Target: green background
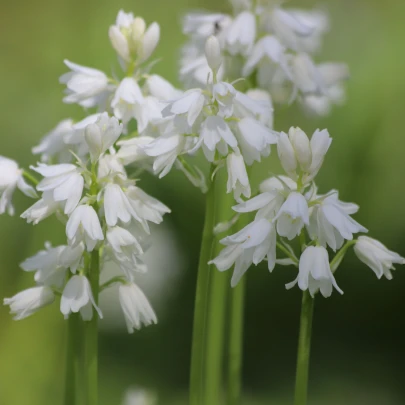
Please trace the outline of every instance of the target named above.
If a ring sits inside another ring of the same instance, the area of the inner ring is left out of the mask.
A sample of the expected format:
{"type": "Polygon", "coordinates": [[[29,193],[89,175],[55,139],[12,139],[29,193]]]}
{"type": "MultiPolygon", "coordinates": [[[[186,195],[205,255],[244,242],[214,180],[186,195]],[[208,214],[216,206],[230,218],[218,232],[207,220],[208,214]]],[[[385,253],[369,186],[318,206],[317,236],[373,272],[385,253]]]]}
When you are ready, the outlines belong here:
{"type": "MultiPolygon", "coordinates": [[[[317,128],[328,128],[334,141],[318,180],[321,193],[337,187],[342,199],[360,204],[361,209],[356,219],[370,229],[370,234],[405,256],[404,128],[405,60],[404,46],[405,32],[405,2],[401,0],[329,0],[322,3],[330,12],[333,30],[326,36],[323,51],[316,59],[348,62],[352,76],[347,85],[348,101],[343,107],[335,108],[329,118],[308,120],[296,107],[278,109],[275,124],[276,130],[287,130],[291,125],[300,126],[310,134],[317,128]]],[[[155,70],[176,83],[179,45],[183,42],[180,25],[181,16],[189,9],[199,8],[228,10],[226,0],[140,0],[136,1],[78,0],[2,1],[0,7],[0,154],[16,159],[24,168],[36,162],[30,153],[31,147],[60,120],[69,116],[80,118],[82,113],[77,107],[64,105],[58,77],[67,70],[62,63],[64,58],[109,72],[118,65],[106,34],[120,8],[144,17],[147,22],[158,21],[161,26],[161,41],[155,55],[162,58],[155,70]]],[[[128,386],[139,386],[156,391],[162,405],[186,403],[194,287],[204,204],[203,197],[178,173],[172,173],[160,181],[145,175],[141,186],[170,206],[173,212],[167,217],[156,248],[161,253],[153,263],[154,280],[148,293],[161,322],[132,335],[127,334],[119,311],[111,311],[101,331],[100,354],[100,405],[119,404],[128,386]]],[[[377,280],[373,272],[357,261],[351,251],[337,274],[337,280],[345,295],[334,294],[329,300],[319,298],[316,303],[310,388],[310,405],[400,405],[405,403],[404,370],[405,315],[402,296],[405,286],[405,269],[399,268],[392,281],[377,280]]],[[[279,267],[270,276],[263,265],[249,270],[246,312],[244,382],[246,404],[291,404],[293,387],[300,294],[298,289],[286,291],[283,284],[295,278],[293,269],[279,267]]],[[[21,322],[13,322],[6,307],[0,307],[0,405],[36,405],[59,404],[63,390],[65,323],[56,304],[21,322]]],[[[18,263],[41,248],[46,240],[64,244],[64,227],[52,218],[33,228],[17,217],[1,216],[0,221],[0,297],[8,297],[32,284],[32,276],[19,270],[18,263]]],[[[271,156],[268,161],[254,170],[256,185],[274,169],[271,156]]],[[[19,214],[32,202],[16,192],[15,203],[19,214]]],[[[314,1],[290,1],[290,6],[314,6],[314,1]]]]}

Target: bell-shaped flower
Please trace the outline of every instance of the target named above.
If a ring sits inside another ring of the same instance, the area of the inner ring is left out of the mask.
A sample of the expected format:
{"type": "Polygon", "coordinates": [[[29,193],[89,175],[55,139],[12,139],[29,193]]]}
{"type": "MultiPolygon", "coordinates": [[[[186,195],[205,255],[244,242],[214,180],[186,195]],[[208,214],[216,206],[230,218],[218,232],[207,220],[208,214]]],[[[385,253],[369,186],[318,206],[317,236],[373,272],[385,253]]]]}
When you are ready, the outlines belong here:
{"type": "Polygon", "coordinates": [[[353,234],[361,232],[365,233],[368,230],[350,217],[350,214],[357,212],[358,206],[354,204],[350,204],[339,201],[337,192],[333,192],[332,194],[318,198],[319,202],[313,209],[308,229],[312,238],[316,238],[322,246],[328,245],[335,251],[343,245],[344,240],[353,240],[353,234]]]}
{"type": "Polygon", "coordinates": [[[252,13],[248,11],[241,12],[243,13],[238,14],[231,24],[226,33],[226,48],[228,52],[232,55],[237,55],[239,54],[245,56],[249,55],[254,44],[256,39],[256,17],[252,13]]]}
{"type": "Polygon", "coordinates": [[[104,93],[109,91],[109,83],[108,78],[102,71],[92,68],[82,66],[69,61],[65,59],[64,63],[71,71],[62,75],[60,78],[60,83],[66,84],[66,92],[67,94],[63,100],[66,103],[77,103],[85,107],[95,107],[98,103],[98,97],[102,96],[104,93]]]}
{"type": "Polygon", "coordinates": [[[231,281],[232,288],[237,285],[241,278],[248,269],[252,263],[257,265],[267,257],[269,271],[273,271],[276,260],[276,233],[273,224],[264,218],[253,222],[248,225],[240,231],[219,241],[226,246],[216,258],[209,262],[209,264],[215,264],[219,271],[224,271],[229,269],[235,264],[234,272],[231,281]]]}
{"type": "Polygon", "coordinates": [[[341,295],[343,292],[338,286],[330,268],[328,253],[324,247],[318,246],[310,246],[305,249],[300,258],[299,265],[299,273],[297,279],[286,285],[287,290],[293,287],[298,283],[299,288],[303,291],[308,290],[312,297],[320,290],[321,294],[326,298],[331,296],[334,287],[341,295]]]}
{"type": "Polygon", "coordinates": [[[116,154],[107,154],[102,156],[98,161],[97,174],[98,179],[103,180],[110,179],[108,180],[113,180],[116,178],[123,180],[127,180],[127,174],[125,169],[119,156],[115,153],[116,154]]]}
{"type": "Polygon", "coordinates": [[[32,223],[35,225],[44,219],[61,209],[63,209],[60,202],[54,200],[53,195],[53,191],[47,191],[42,194],[42,198],[40,199],[25,211],[21,214],[21,218],[26,219],[28,223],[32,223]]]}
{"type": "Polygon", "coordinates": [[[84,180],[81,174],[81,169],[73,164],[66,164],[50,165],[39,163],[37,167],[30,167],[35,171],[42,175],[44,178],[37,186],[37,190],[44,192],[51,191],[53,192],[53,199],[58,202],[66,202],[64,210],[65,214],[70,214],[77,206],[82,196],[84,185],[84,180]]]}
{"type": "Polygon", "coordinates": [[[237,92],[234,87],[230,84],[225,82],[219,82],[213,85],[213,95],[214,99],[218,102],[219,108],[219,112],[221,116],[227,118],[231,116],[233,112],[235,99],[237,92]]]}
{"type": "Polygon", "coordinates": [[[35,190],[29,185],[25,181],[23,177],[23,172],[15,161],[6,157],[0,156],[0,215],[6,212],[10,215],[14,215],[14,208],[12,204],[12,197],[16,188],[20,189],[24,194],[32,198],[36,198],[37,196],[35,190]]]}
{"type": "Polygon", "coordinates": [[[379,279],[384,276],[389,280],[393,279],[391,271],[395,269],[393,264],[405,264],[405,259],[395,252],[388,250],[381,242],[366,236],[360,236],[355,245],[354,250],[358,258],[369,267],[371,268],[379,279]]]}
{"type": "Polygon", "coordinates": [[[103,318],[102,312],[95,301],[89,281],[84,275],[73,275],[67,283],[63,291],[60,304],[60,311],[65,317],[66,320],[71,313],[78,313],[79,311],[84,321],[90,321],[93,316],[93,306],[99,317],[103,318]]]}
{"type": "Polygon", "coordinates": [[[134,78],[128,77],[122,80],[117,89],[111,102],[111,108],[113,109],[114,115],[126,125],[131,119],[136,118],[137,120],[142,122],[142,106],[145,102],[145,100],[141,90],[137,82],[134,78]]]}
{"type": "Polygon", "coordinates": [[[88,205],[78,205],[70,216],[66,226],[66,233],[70,245],[77,246],[80,242],[84,242],[88,252],[92,251],[98,242],[104,240],[104,237],[98,216],[94,208],[88,205]]]}
{"type": "Polygon", "coordinates": [[[243,158],[238,149],[236,152],[228,154],[226,161],[227,161],[227,170],[228,174],[227,189],[227,194],[233,191],[235,200],[240,202],[240,196],[243,194],[246,198],[250,198],[251,194],[251,190],[248,175],[246,169],[245,163],[243,158]]]}
{"type": "Polygon", "coordinates": [[[208,116],[202,124],[200,129],[198,142],[190,152],[191,154],[201,147],[207,160],[213,163],[215,156],[216,149],[221,155],[226,156],[228,153],[228,145],[235,151],[238,145],[237,140],[226,121],[221,116],[208,116]]]}
{"type": "Polygon", "coordinates": [[[123,284],[119,286],[119,299],[122,310],[124,314],[128,330],[129,333],[133,333],[135,329],[140,329],[142,325],[147,326],[157,323],[157,317],[152,307],[147,298],[139,287],[134,283],[129,283],[127,284],[123,284]]]}
{"type": "Polygon", "coordinates": [[[145,82],[145,88],[148,93],[152,96],[160,100],[167,101],[173,100],[179,98],[183,93],[182,91],[177,89],[168,81],[159,75],[154,74],[149,76],[148,76],[145,82]]]}
{"type": "Polygon", "coordinates": [[[281,207],[273,221],[277,221],[277,232],[281,237],[286,237],[290,240],[294,239],[298,235],[299,235],[304,225],[309,225],[309,210],[307,201],[303,195],[294,191],[289,194],[286,200],[281,207]]]}
{"type": "Polygon", "coordinates": [[[115,117],[109,117],[107,113],[103,113],[94,124],[88,125],[85,129],[85,139],[90,152],[91,160],[95,162],[111,147],[112,147],[122,133],[122,126],[115,117]]]}
{"type": "Polygon", "coordinates": [[[207,38],[212,35],[217,35],[221,33],[226,31],[230,24],[232,20],[228,15],[219,13],[192,12],[185,15],[183,19],[183,33],[187,35],[191,35],[196,42],[202,42],[204,43],[207,38]]]}
{"type": "Polygon", "coordinates": [[[149,156],[145,153],[144,147],[152,143],[156,139],[149,136],[140,136],[125,140],[119,141],[118,145],[120,148],[116,156],[126,165],[137,162],[138,163],[145,161],[150,160],[149,156]]]}
{"type": "Polygon", "coordinates": [[[39,286],[31,288],[22,291],[18,293],[14,296],[10,298],[5,298],[3,301],[4,305],[10,305],[10,313],[15,315],[13,319],[16,320],[20,320],[25,318],[31,315],[36,312],[40,309],[44,307],[53,303],[55,296],[51,288],[44,286],[39,286]]]}
{"type": "Polygon", "coordinates": [[[38,145],[32,148],[32,152],[35,156],[39,154],[42,162],[49,162],[53,158],[57,157],[58,163],[66,163],[70,161],[72,156],[70,152],[69,153],[69,148],[64,139],[65,136],[71,134],[74,129],[73,127],[74,123],[72,119],[66,119],[61,121],[58,125],[47,134],[43,137],[38,145]]]}
{"type": "MultiPolygon", "coordinates": [[[[252,118],[258,119],[262,123],[272,130],[274,119],[273,114],[274,110],[272,100],[269,92],[265,90],[259,89],[249,89],[245,95],[239,92],[236,98],[236,104],[240,104],[240,108],[243,108],[243,102],[239,99],[241,94],[243,100],[248,100],[248,105],[254,105],[253,111],[250,111],[250,114],[253,114],[252,118]],[[253,99],[254,103],[251,102],[253,99]]],[[[249,116],[249,109],[246,113],[241,115],[245,116],[249,116]]]]}

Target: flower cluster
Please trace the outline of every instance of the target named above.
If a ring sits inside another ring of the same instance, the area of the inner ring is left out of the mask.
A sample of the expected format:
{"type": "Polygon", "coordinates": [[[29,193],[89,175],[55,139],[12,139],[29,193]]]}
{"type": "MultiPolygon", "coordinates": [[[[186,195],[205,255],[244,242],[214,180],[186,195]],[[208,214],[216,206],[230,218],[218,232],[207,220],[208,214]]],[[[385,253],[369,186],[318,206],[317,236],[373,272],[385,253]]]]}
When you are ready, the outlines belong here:
{"type": "MultiPolygon", "coordinates": [[[[19,168],[17,162],[0,156],[0,213],[13,213],[12,194],[17,187],[27,195],[36,199],[39,192],[41,197],[20,216],[29,222],[36,224],[54,214],[65,224],[67,245],[52,247],[48,241],[43,250],[21,263],[22,270],[33,272],[36,286],[4,300],[17,319],[22,319],[54,301],[56,296],[60,296],[60,310],[65,317],[79,312],[84,320],[92,319],[94,309],[101,319],[103,314],[98,306],[98,292],[119,283],[118,294],[129,332],[158,321],[148,300],[135,282],[137,275],[148,270],[141,257],[150,245],[150,224],[161,224],[164,214],[171,212],[168,207],[142,190],[126,169],[124,165],[133,164],[138,160],[124,152],[128,150],[128,141],[122,140],[135,125],[134,137],[142,142],[153,130],[152,123],[162,118],[163,101],[178,97],[181,93],[162,77],[148,73],[151,67],[147,62],[159,42],[159,25],[155,22],[147,28],[144,19],[119,11],[116,24],[110,27],[109,35],[124,73],[123,79],[111,78],[101,71],[64,61],[71,71],[61,76],[60,81],[66,85],[65,103],[76,103],[87,109],[96,108],[95,112],[78,122],[68,119],[62,121],[33,148],[33,153],[40,156],[41,162],[31,168],[42,180],[19,168]],[[99,274],[107,261],[117,263],[122,274],[100,285],[99,274]],[[25,182],[24,177],[35,183],[36,190],[25,182]],[[118,145],[123,143],[122,151],[118,152],[118,145]]],[[[147,168],[140,158],[139,170],[147,168]]],[[[144,159],[149,158],[142,152],[144,159]]]]}
{"type": "Polygon", "coordinates": [[[315,63],[312,56],[320,48],[323,36],[329,29],[328,17],[320,10],[306,11],[281,7],[281,1],[275,0],[254,1],[250,0],[230,0],[233,7],[233,15],[195,12],[185,16],[184,20],[183,31],[190,39],[183,49],[180,71],[181,78],[187,87],[205,84],[209,68],[203,54],[205,40],[211,35],[216,35],[225,56],[223,65],[218,73],[220,77],[233,79],[243,77],[253,86],[269,92],[273,100],[280,103],[290,102],[296,98],[307,112],[322,115],[327,114],[333,104],[338,104],[344,101],[345,96],[342,82],[349,77],[346,65],[339,63],[315,63]]]}
{"type": "Polygon", "coordinates": [[[379,242],[366,236],[361,236],[355,241],[354,235],[368,231],[350,216],[360,209],[356,204],[339,201],[337,190],[332,190],[326,194],[319,194],[314,179],[320,168],[331,143],[331,139],[327,130],[316,131],[310,140],[300,128],[291,128],[288,134],[281,132],[278,138],[277,148],[280,161],[287,175],[272,177],[262,182],[259,195],[232,207],[238,213],[256,212],[254,220],[240,231],[221,240],[222,244],[226,246],[212,262],[221,272],[235,266],[231,283],[234,287],[250,266],[266,260],[271,273],[277,263],[283,265],[293,265],[298,267],[298,277],[285,287],[290,288],[297,284],[302,291],[308,290],[312,296],[319,290],[324,297],[329,297],[332,293],[333,288],[342,293],[336,282],[334,275],[349,246],[355,245],[355,252],[359,258],[373,270],[380,279],[384,274],[388,279],[392,278],[393,263],[405,264],[405,259],[388,249],[379,242]],[[297,238],[301,247],[302,253],[298,259],[290,242],[297,238]],[[330,262],[328,248],[337,254],[330,262]],[[284,253],[282,258],[278,257],[277,248],[284,253]]]}

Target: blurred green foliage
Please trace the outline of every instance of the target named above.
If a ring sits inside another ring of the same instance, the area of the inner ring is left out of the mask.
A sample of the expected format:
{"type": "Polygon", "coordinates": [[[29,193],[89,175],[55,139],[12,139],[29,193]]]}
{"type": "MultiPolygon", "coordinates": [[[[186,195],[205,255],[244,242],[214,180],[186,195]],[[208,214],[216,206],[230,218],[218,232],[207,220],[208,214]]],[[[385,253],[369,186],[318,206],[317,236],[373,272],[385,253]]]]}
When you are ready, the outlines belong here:
{"type": "MultiPolygon", "coordinates": [[[[287,130],[291,125],[300,126],[309,133],[318,127],[328,127],[334,141],[319,177],[320,190],[325,193],[330,187],[338,188],[342,199],[354,201],[362,207],[356,219],[370,228],[370,234],[405,256],[405,201],[404,178],[405,170],[403,125],[405,85],[404,21],[405,5],[404,0],[325,0],[322,5],[329,9],[333,28],[325,40],[324,50],[319,60],[346,61],[353,74],[348,84],[348,102],[324,119],[307,119],[296,107],[279,109],[276,115],[276,130],[287,130]]],[[[7,2],[2,0],[0,16],[0,112],[0,154],[16,159],[25,167],[35,162],[30,153],[31,147],[61,119],[70,116],[80,118],[82,113],[79,108],[62,104],[62,86],[58,85],[58,77],[66,70],[62,63],[64,58],[108,71],[117,66],[114,53],[109,44],[107,30],[120,8],[142,16],[149,22],[156,20],[161,24],[162,38],[156,54],[163,59],[156,67],[156,71],[175,82],[179,47],[183,40],[180,25],[181,16],[189,9],[202,8],[215,10],[227,8],[226,0],[148,0],[111,2],[104,0],[52,0],[7,2]]],[[[405,284],[404,269],[399,269],[393,281],[377,280],[371,270],[359,264],[350,253],[336,276],[345,294],[317,300],[316,308],[311,379],[311,404],[399,405],[405,403],[404,372],[403,366],[405,317],[402,313],[405,284]]],[[[172,293],[158,325],[129,336],[125,330],[114,333],[103,329],[100,348],[101,364],[100,405],[118,404],[126,388],[132,385],[143,386],[157,391],[163,405],[186,403],[193,300],[204,199],[179,173],[172,173],[160,182],[147,175],[142,180],[143,187],[169,205],[173,212],[167,220],[176,233],[187,259],[187,268],[176,285],[166,286],[172,293]]],[[[300,294],[298,290],[285,291],[284,283],[293,279],[293,269],[278,269],[270,276],[263,266],[249,270],[246,318],[244,379],[247,405],[291,403],[292,395],[300,294]]],[[[65,325],[57,306],[53,306],[22,322],[13,322],[4,307],[0,308],[0,405],[43,405],[60,403],[63,385],[64,363],[65,325]]],[[[10,296],[32,284],[32,277],[19,269],[18,264],[43,246],[45,240],[64,243],[63,227],[51,219],[35,227],[29,226],[17,217],[1,216],[0,221],[0,297],[10,296]]],[[[254,169],[256,185],[276,169],[270,159],[254,169]]],[[[16,212],[21,212],[32,202],[16,193],[16,212]]],[[[290,1],[293,6],[313,6],[315,1],[290,1]]]]}

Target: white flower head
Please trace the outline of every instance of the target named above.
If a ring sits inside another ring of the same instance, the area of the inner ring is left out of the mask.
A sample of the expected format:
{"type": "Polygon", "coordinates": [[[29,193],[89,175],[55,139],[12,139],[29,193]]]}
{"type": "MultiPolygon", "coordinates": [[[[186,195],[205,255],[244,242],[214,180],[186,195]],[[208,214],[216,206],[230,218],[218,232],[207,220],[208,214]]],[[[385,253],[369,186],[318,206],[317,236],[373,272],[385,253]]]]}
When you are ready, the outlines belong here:
{"type": "Polygon", "coordinates": [[[265,219],[260,219],[254,221],[238,232],[219,241],[226,246],[216,258],[209,262],[209,264],[214,264],[220,272],[230,269],[235,263],[235,266],[231,282],[232,287],[236,286],[244,274],[248,269],[252,263],[256,265],[262,261],[267,256],[269,272],[273,270],[276,262],[276,233],[273,224],[265,219]]]}
{"type": "Polygon", "coordinates": [[[107,76],[102,71],[92,68],[82,66],[66,60],[64,62],[71,72],[66,73],[60,77],[60,83],[66,84],[67,88],[66,90],[67,96],[62,100],[66,103],[77,103],[84,107],[93,107],[97,105],[100,97],[102,97],[104,93],[109,92],[110,88],[107,76]]]}
{"type": "Polygon", "coordinates": [[[103,113],[94,124],[88,125],[85,129],[85,139],[89,149],[91,158],[93,162],[97,161],[100,157],[103,154],[111,147],[112,147],[122,133],[122,126],[115,117],[109,117],[107,113],[103,113]]]}
{"type": "Polygon", "coordinates": [[[392,280],[392,275],[391,270],[395,269],[393,265],[394,263],[399,264],[405,264],[405,259],[395,252],[388,250],[381,242],[366,236],[360,236],[355,245],[354,250],[358,258],[364,263],[371,268],[379,279],[384,275],[388,280],[392,280]]]}
{"type": "Polygon", "coordinates": [[[54,200],[53,195],[53,191],[47,191],[42,194],[42,198],[36,202],[25,211],[21,214],[21,218],[26,219],[28,223],[32,223],[35,225],[44,219],[55,213],[59,210],[63,209],[62,204],[59,202],[54,200]]]}
{"type": "Polygon", "coordinates": [[[45,306],[49,305],[53,302],[55,297],[53,292],[51,288],[44,286],[39,286],[31,288],[22,291],[11,298],[7,298],[3,299],[4,305],[10,305],[10,312],[15,315],[13,319],[16,320],[20,320],[26,318],[45,306]]]}
{"type": "Polygon", "coordinates": [[[227,190],[227,194],[233,191],[235,200],[239,201],[242,194],[247,198],[250,198],[251,190],[248,175],[246,169],[245,163],[242,155],[238,152],[228,154],[227,159],[227,169],[228,175],[227,190]]]}
{"type": "Polygon", "coordinates": [[[89,280],[84,275],[73,275],[67,283],[63,291],[60,304],[60,312],[67,318],[72,313],[78,313],[79,311],[84,321],[91,321],[93,314],[93,307],[97,312],[99,317],[103,318],[102,312],[95,302],[89,280]]]}
{"type": "Polygon", "coordinates": [[[168,101],[179,98],[183,94],[181,90],[176,89],[171,83],[159,75],[155,74],[148,76],[145,82],[145,88],[148,93],[152,96],[160,100],[168,101]]]}
{"type": "Polygon", "coordinates": [[[48,165],[40,162],[37,167],[30,167],[35,171],[42,175],[44,178],[37,186],[37,190],[44,192],[52,192],[53,199],[57,202],[66,202],[64,210],[65,214],[70,214],[77,206],[82,196],[84,185],[84,179],[81,173],[81,169],[73,164],[68,164],[48,165]]]}
{"type": "Polygon", "coordinates": [[[341,294],[344,292],[339,288],[331,271],[329,263],[328,251],[324,247],[318,246],[310,246],[305,249],[300,258],[299,265],[299,273],[296,280],[286,285],[287,290],[298,284],[299,288],[303,291],[308,290],[313,298],[318,289],[325,298],[330,297],[332,293],[333,287],[341,294]]]}
{"type": "Polygon", "coordinates": [[[227,30],[226,35],[226,47],[230,54],[233,55],[242,54],[240,55],[246,56],[250,53],[256,39],[256,18],[254,14],[248,11],[243,11],[234,19],[230,26],[227,30]]]}
{"type": "Polygon", "coordinates": [[[6,212],[10,215],[14,215],[14,208],[12,204],[12,197],[16,188],[20,189],[24,194],[32,198],[36,198],[37,196],[35,190],[29,185],[25,181],[23,177],[23,172],[15,161],[6,157],[0,156],[0,215],[6,212]]]}
{"type": "Polygon", "coordinates": [[[71,245],[76,246],[83,241],[87,247],[87,251],[92,251],[95,247],[98,241],[105,240],[98,216],[94,208],[88,205],[78,205],[70,216],[66,226],[66,234],[71,245]]]}
{"type": "Polygon", "coordinates": [[[150,303],[140,288],[134,283],[131,283],[119,286],[119,299],[125,318],[128,330],[129,333],[133,333],[135,329],[140,329],[144,325],[146,326],[157,323],[157,317],[150,303]]]}
{"type": "Polygon", "coordinates": [[[304,225],[309,225],[309,210],[307,201],[303,195],[294,191],[289,194],[273,221],[277,221],[277,233],[283,237],[287,237],[290,241],[299,234],[304,226],[304,225]]]}

